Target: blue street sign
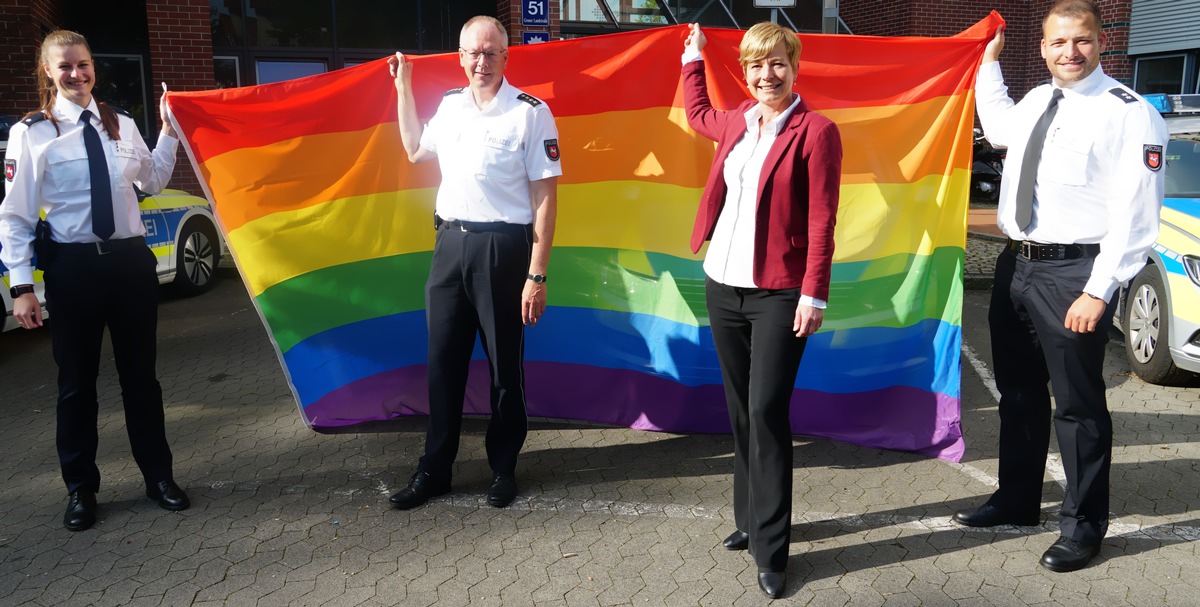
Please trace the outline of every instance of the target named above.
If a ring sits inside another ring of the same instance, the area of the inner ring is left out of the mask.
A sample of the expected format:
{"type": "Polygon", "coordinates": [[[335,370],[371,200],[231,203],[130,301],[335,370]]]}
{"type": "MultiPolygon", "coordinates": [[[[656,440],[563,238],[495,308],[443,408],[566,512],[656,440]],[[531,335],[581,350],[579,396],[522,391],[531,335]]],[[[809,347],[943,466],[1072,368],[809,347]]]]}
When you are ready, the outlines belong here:
{"type": "Polygon", "coordinates": [[[549,26],[549,4],[548,0],[520,0],[522,7],[522,18],[521,22],[522,26],[549,26]]]}
{"type": "Polygon", "coordinates": [[[536,32],[524,31],[522,34],[522,44],[532,44],[541,43],[549,41],[549,32],[536,32]]]}

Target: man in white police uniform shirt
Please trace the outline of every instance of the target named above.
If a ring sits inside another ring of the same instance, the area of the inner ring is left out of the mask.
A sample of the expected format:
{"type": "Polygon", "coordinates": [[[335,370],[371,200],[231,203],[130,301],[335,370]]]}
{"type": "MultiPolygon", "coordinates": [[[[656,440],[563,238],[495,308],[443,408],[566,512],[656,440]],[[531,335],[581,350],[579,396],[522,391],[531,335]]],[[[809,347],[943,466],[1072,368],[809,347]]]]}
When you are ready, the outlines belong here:
{"type": "Polygon", "coordinates": [[[523,368],[523,324],[534,325],[546,309],[546,271],[555,225],[558,177],[561,173],[556,125],[545,103],[511,86],[503,77],[508,57],[506,30],[495,18],[480,16],[467,21],[460,34],[460,61],[470,86],[448,91],[430,122],[424,126],[418,121],[411,83],[412,65],[400,52],[387,60],[397,89],[400,132],[409,160],[415,163],[437,158],[443,178],[436,197],[436,241],[426,293],[426,310],[429,333],[428,378],[430,413],[424,454],[407,487],[389,498],[392,506],[402,509],[413,508],[450,491],[451,468],[457,454],[469,360],[478,332],[491,368],[491,417],[486,436],[486,449],[493,476],[487,500],[495,507],[505,507],[516,497],[515,462],[527,434],[523,368]]]}
{"type": "Polygon", "coordinates": [[[1038,525],[1051,412],[1049,384],[1054,396],[1053,422],[1067,479],[1066,494],[1059,514],[1060,536],[1039,561],[1050,571],[1072,571],[1085,567],[1098,553],[1108,525],[1112,424],[1107,407],[1102,367],[1115,290],[1139,271],[1158,232],[1158,214],[1163,200],[1164,150],[1168,137],[1164,120],[1140,97],[1104,73],[1098,64],[1106,41],[1099,10],[1088,0],[1061,0],[1052,6],[1043,22],[1042,54],[1054,79],[1036,88],[1015,105],[1008,96],[997,60],[1005,39],[1001,30],[987,46],[977,79],[977,107],[984,131],[993,144],[1009,146],[998,211],[998,225],[1011,240],[998,259],[989,316],[1000,415],[999,488],[981,508],[957,511],[953,519],[968,526],[1038,525]]]}

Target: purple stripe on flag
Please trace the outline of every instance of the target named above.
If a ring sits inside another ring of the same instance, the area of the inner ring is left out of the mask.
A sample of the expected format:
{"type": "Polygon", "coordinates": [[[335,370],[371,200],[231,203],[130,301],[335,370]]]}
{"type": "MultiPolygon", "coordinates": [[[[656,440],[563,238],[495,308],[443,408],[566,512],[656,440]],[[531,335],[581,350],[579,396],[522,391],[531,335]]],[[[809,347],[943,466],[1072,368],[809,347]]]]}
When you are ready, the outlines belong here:
{"type": "MultiPolygon", "coordinates": [[[[529,362],[525,364],[528,409],[531,417],[564,418],[652,431],[726,433],[730,432],[722,385],[685,386],[671,380],[631,371],[559,363],[529,362]]],[[[893,387],[861,393],[837,394],[800,390],[793,393],[791,423],[794,434],[834,439],[877,448],[910,451],[958,462],[965,450],[958,420],[959,399],[908,387],[893,387]],[[922,417],[912,412],[929,412],[922,417]]],[[[384,420],[428,413],[424,365],[416,365],[374,375],[341,387],[303,409],[304,416],[313,427],[331,429],[372,420],[384,420]]],[[[464,413],[474,415],[489,413],[489,393],[487,361],[473,361],[464,404],[464,413]]]]}

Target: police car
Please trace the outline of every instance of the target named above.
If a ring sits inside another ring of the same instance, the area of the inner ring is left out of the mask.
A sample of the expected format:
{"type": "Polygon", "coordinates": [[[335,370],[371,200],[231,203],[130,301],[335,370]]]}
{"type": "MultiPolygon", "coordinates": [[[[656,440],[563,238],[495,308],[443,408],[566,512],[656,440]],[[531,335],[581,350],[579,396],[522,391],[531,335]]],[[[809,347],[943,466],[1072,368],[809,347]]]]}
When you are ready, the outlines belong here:
{"type": "MultiPolygon", "coordinates": [[[[14,120],[6,116],[0,115],[0,158],[5,154],[7,148],[10,129],[15,124],[14,120]]],[[[0,188],[0,201],[3,200],[5,193],[4,188],[0,188]]]]}
{"type": "Polygon", "coordinates": [[[10,118],[6,116],[0,115],[0,156],[7,148],[7,143],[10,129],[14,125],[14,121],[10,118]]]}
{"type": "MultiPolygon", "coordinates": [[[[146,196],[139,192],[141,217],[146,229],[145,239],[157,257],[157,273],[160,284],[170,285],[172,290],[182,295],[197,295],[212,288],[213,275],[222,253],[222,242],[219,238],[215,220],[206,200],[190,195],[183,191],[167,189],[155,196],[146,196]]],[[[2,330],[7,331],[19,327],[11,316],[13,304],[9,294],[9,271],[0,263],[0,275],[3,279],[3,287],[0,292],[5,308],[2,330]]],[[[45,308],[41,271],[35,271],[35,292],[45,308]]]]}
{"type": "Polygon", "coordinates": [[[1121,293],[1116,324],[1123,331],[1125,344],[1133,372],[1148,383],[1174,385],[1189,382],[1200,369],[1200,95],[1148,95],[1147,99],[1164,113],[1171,138],[1166,150],[1165,198],[1160,221],[1160,233],[1147,260],[1147,264],[1121,293]]]}

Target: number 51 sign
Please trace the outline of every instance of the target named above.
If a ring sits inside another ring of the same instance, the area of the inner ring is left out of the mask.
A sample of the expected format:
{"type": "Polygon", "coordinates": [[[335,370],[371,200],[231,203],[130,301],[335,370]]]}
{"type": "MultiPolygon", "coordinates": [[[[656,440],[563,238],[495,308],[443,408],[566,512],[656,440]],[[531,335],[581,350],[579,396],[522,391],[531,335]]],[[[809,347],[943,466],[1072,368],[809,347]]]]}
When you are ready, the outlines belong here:
{"type": "Polygon", "coordinates": [[[549,0],[520,0],[522,7],[522,26],[549,26],[549,9],[548,4],[549,0]]]}

